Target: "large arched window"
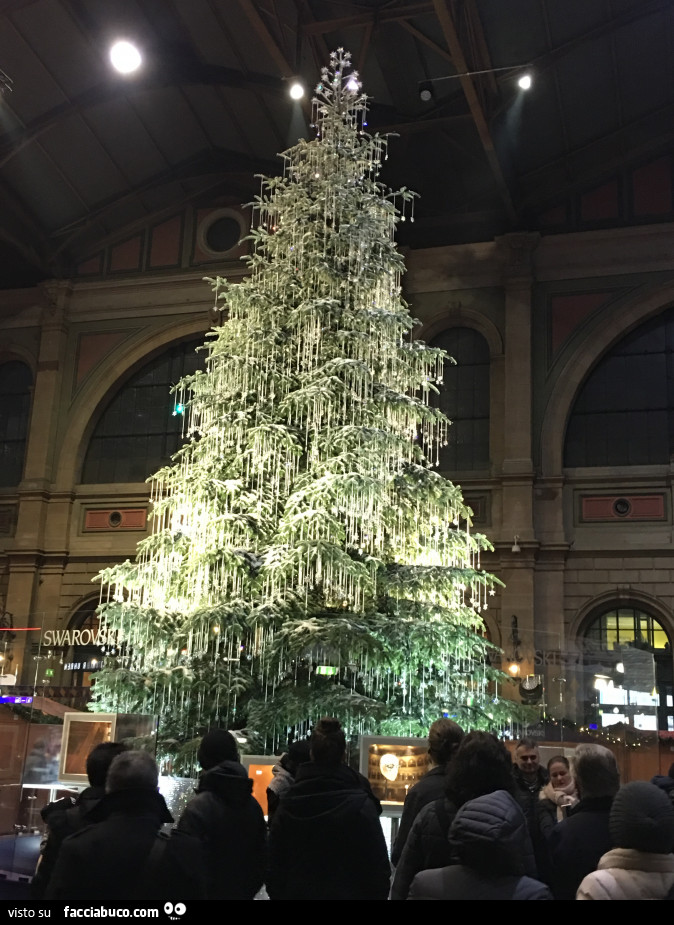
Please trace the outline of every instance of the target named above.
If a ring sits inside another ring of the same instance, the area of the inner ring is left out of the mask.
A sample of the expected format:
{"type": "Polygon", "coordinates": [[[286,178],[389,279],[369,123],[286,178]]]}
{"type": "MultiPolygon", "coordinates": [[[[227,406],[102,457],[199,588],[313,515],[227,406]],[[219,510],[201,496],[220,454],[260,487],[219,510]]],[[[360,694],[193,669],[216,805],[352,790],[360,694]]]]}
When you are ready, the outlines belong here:
{"type": "Polygon", "coordinates": [[[674,308],[670,308],[633,331],[603,357],[587,378],[576,400],[568,424],[565,441],[564,464],[569,467],[618,466],[656,464],[667,464],[674,453],[674,308]]]}
{"type": "Polygon", "coordinates": [[[603,608],[590,619],[583,634],[583,661],[585,672],[585,685],[586,721],[595,723],[598,728],[620,723],[638,729],[647,729],[674,732],[674,668],[670,636],[660,620],[638,606],[621,602],[603,608]]]}
{"type": "Polygon", "coordinates": [[[22,362],[12,361],[0,365],[0,487],[13,487],[18,485],[22,478],[30,414],[32,381],[32,375],[28,366],[22,362]]]}
{"type": "Polygon", "coordinates": [[[204,365],[204,352],[194,352],[201,341],[190,341],[172,347],[144,367],[122,386],[104,411],[91,437],[84,462],[81,481],[86,483],[144,482],[153,472],[168,463],[181,444],[183,418],[176,410],[175,398],[170,389],[184,376],[192,373],[204,365]]]}
{"type": "Polygon", "coordinates": [[[440,457],[440,471],[448,473],[482,470],[489,468],[490,453],[489,440],[490,406],[490,364],[489,347],[483,336],[473,329],[462,327],[456,327],[447,330],[432,340],[431,346],[443,348],[456,361],[456,365],[445,361],[442,387],[434,402],[452,422],[449,432],[448,445],[442,449],[440,457]]]}

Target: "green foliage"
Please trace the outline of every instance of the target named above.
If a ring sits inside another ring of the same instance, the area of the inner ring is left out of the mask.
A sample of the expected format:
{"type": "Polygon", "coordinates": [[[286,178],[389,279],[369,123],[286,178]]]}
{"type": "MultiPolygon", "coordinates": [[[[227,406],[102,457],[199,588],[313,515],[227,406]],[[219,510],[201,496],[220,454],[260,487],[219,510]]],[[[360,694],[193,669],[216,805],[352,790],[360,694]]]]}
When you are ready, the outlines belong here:
{"type": "Polygon", "coordinates": [[[112,651],[97,679],[95,708],[158,713],[163,742],[189,742],[203,725],[224,724],[245,728],[250,741],[272,749],[325,713],[341,717],[351,732],[424,730],[445,711],[479,724],[497,723],[499,674],[490,667],[481,614],[497,580],[480,566],[480,552],[491,548],[485,536],[469,533],[470,515],[458,488],[434,471],[449,422],[428,400],[441,384],[445,354],[411,338],[415,322],[401,296],[403,261],[394,243],[395,225],[414,202],[410,190],[388,191],[377,178],[388,140],[363,132],[367,101],[351,78],[348,56],[338,51],[323,74],[315,99],[317,138],[285,151],[283,176],[261,179],[246,279],[235,285],[219,278],[211,280],[217,303],[228,316],[205,343],[206,369],[180,382],[175,392],[185,407],[185,443],[171,465],[152,476],[153,534],[139,545],[136,561],[106,570],[99,576],[108,590],[103,612],[112,651]],[[336,669],[332,676],[318,673],[321,665],[336,669]]]}

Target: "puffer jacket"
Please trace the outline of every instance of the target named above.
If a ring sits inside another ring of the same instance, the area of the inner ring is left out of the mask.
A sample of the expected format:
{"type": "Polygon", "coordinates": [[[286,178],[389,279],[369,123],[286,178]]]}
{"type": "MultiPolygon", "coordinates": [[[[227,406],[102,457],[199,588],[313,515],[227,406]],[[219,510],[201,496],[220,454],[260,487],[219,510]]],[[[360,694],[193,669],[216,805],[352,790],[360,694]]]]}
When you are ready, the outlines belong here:
{"type": "Polygon", "coordinates": [[[398,864],[395,870],[390,900],[401,901],[406,900],[413,880],[419,872],[433,868],[440,868],[452,862],[448,838],[449,830],[458,808],[450,799],[443,797],[423,807],[417,816],[408,835],[398,864]]]}
{"type": "Polygon", "coordinates": [[[191,836],[200,841],[205,862],[206,898],[214,900],[251,900],[263,884],[266,861],[266,826],[261,808],[252,795],[253,783],[243,766],[237,762],[225,761],[214,768],[202,773],[195,796],[188,803],[176,827],[176,832],[191,836]]]}
{"type": "Polygon", "coordinates": [[[601,857],[596,871],[586,876],[581,883],[576,895],[576,900],[663,900],[674,884],[674,854],[661,854],[639,851],[635,849],[615,848],[601,857]]]}
{"type": "Polygon", "coordinates": [[[457,813],[450,827],[449,844],[452,855],[459,863],[439,870],[427,870],[415,876],[408,898],[414,900],[551,900],[552,896],[545,884],[524,875],[531,863],[531,846],[525,817],[520,807],[510,794],[503,789],[468,802],[457,813]]]}

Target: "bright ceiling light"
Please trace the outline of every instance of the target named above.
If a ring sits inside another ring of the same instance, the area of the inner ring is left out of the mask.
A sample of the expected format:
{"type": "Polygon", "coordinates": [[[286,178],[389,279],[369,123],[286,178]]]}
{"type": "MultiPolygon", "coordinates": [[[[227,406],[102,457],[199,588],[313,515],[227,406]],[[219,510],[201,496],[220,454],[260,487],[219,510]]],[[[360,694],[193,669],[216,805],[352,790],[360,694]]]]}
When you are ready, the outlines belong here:
{"type": "Polygon", "coordinates": [[[142,61],[140,53],[137,47],[128,41],[118,41],[110,48],[110,59],[113,66],[117,71],[123,74],[131,73],[139,68],[142,61]]]}
{"type": "Polygon", "coordinates": [[[526,91],[531,88],[532,84],[532,77],[530,73],[524,73],[518,80],[518,85],[521,89],[526,91]]]}
{"type": "Polygon", "coordinates": [[[304,95],[304,87],[299,80],[295,80],[291,83],[289,91],[290,97],[294,100],[300,100],[304,95]]]}

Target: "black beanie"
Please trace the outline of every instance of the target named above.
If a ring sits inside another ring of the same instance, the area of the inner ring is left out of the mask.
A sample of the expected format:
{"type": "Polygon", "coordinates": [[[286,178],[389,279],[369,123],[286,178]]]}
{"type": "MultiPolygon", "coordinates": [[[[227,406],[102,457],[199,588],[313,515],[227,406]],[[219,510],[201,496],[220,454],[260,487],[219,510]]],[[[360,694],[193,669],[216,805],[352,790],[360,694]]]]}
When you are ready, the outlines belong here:
{"type": "Polygon", "coordinates": [[[197,754],[198,761],[204,770],[209,770],[224,761],[239,761],[238,751],[235,739],[229,731],[218,728],[212,728],[205,734],[200,744],[197,754]]]}
{"type": "Polygon", "coordinates": [[[610,833],[614,847],[634,849],[645,852],[666,854],[674,851],[674,807],[665,793],[652,783],[641,781],[634,781],[623,786],[615,796],[610,813],[609,826],[610,833]]]}

